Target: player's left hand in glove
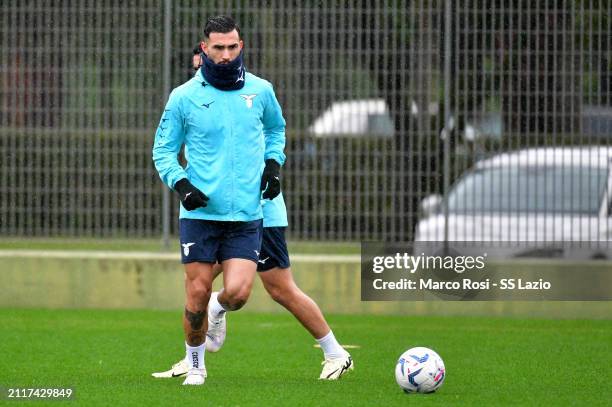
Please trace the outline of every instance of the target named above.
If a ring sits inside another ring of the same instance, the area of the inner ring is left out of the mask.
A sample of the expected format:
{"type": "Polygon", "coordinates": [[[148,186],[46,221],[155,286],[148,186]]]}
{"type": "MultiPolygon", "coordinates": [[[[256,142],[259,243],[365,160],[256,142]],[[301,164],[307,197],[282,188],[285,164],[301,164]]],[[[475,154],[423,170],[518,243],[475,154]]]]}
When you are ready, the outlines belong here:
{"type": "Polygon", "coordinates": [[[265,167],[262,176],[260,190],[264,191],[262,197],[266,199],[272,200],[279,195],[281,191],[280,178],[280,164],[273,159],[269,159],[265,161],[265,167]]]}
{"type": "Polygon", "coordinates": [[[187,178],[183,178],[175,183],[174,189],[179,195],[183,206],[186,210],[191,211],[200,207],[206,207],[209,199],[204,193],[197,188],[191,184],[187,178]]]}

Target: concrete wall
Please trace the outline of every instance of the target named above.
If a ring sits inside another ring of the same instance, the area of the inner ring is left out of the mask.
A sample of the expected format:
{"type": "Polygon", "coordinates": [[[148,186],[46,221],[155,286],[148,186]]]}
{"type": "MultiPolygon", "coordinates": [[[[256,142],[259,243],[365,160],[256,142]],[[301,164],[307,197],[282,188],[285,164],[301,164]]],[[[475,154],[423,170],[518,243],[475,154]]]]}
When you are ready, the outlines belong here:
{"type": "MultiPolygon", "coordinates": [[[[183,309],[183,282],[182,267],[175,258],[161,259],[103,257],[90,258],[86,256],[74,258],[59,258],[51,256],[24,256],[0,256],[0,307],[55,308],[104,308],[183,309]]],[[[360,301],[360,281],[359,264],[353,261],[329,263],[305,261],[297,259],[293,263],[294,277],[299,286],[317,302],[325,313],[407,314],[533,316],[564,318],[612,318],[612,302],[547,302],[543,301],[441,302],[364,302],[360,301]]],[[[283,312],[282,308],[268,297],[260,282],[257,281],[251,298],[245,310],[251,312],[283,312]]],[[[609,262],[594,266],[610,269],[609,262]]]]}

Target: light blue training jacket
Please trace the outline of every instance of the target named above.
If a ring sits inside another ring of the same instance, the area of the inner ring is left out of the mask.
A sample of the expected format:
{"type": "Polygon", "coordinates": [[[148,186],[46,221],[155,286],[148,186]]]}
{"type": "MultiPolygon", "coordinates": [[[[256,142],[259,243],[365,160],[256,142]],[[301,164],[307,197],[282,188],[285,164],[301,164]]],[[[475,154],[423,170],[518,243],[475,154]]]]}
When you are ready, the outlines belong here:
{"type": "Polygon", "coordinates": [[[272,200],[262,199],[263,211],[263,228],[272,227],[287,227],[288,223],[286,207],[283,197],[282,193],[272,200]]]}
{"type": "Polygon", "coordinates": [[[285,120],[271,84],[267,81],[247,72],[245,76],[245,84],[242,89],[226,91],[217,89],[207,83],[199,70],[192,79],[173,90],[169,98],[156,133],[153,148],[153,161],[161,179],[171,189],[179,179],[186,178],[210,198],[206,207],[188,211],[180,206],[180,218],[185,218],[227,221],[251,221],[263,218],[260,186],[264,160],[273,159],[282,165],[285,161],[284,149],[285,143],[285,120]],[[183,143],[188,164],[184,169],[178,162],[178,154],[183,143]]]}

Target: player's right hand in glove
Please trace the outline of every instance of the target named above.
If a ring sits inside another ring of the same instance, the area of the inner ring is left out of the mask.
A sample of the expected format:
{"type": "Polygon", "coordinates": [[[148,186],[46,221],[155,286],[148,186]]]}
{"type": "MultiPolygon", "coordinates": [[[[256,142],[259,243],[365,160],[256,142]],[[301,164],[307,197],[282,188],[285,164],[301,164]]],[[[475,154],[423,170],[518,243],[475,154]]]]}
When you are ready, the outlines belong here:
{"type": "Polygon", "coordinates": [[[189,211],[202,207],[206,207],[209,199],[204,193],[190,183],[188,179],[184,178],[175,183],[174,189],[180,197],[181,202],[184,208],[189,211]]]}

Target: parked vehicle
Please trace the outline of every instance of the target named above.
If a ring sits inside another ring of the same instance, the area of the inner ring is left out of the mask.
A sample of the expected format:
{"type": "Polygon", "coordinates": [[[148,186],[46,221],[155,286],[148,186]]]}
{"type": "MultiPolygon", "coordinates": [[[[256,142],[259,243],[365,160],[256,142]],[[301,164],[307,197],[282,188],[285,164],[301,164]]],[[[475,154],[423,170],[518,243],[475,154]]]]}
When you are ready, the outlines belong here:
{"type": "Polygon", "coordinates": [[[317,138],[330,137],[393,137],[394,133],[394,125],[386,102],[382,99],[352,99],[354,100],[339,101],[335,102],[318,117],[313,122],[307,129],[310,134],[317,138]]]}
{"type": "MultiPolygon", "coordinates": [[[[534,148],[500,154],[479,162],[459,178],[451,188],[448,197],[448,242],[612,242],[612,176],[611,171],[612,147],[558,147],[553,148],[534,148]]],[[[445,223],[443,198],[438,195],[432,195],[421,201],[422,218],[417,225],[415,242],[443,241],[445,223]]]]}

